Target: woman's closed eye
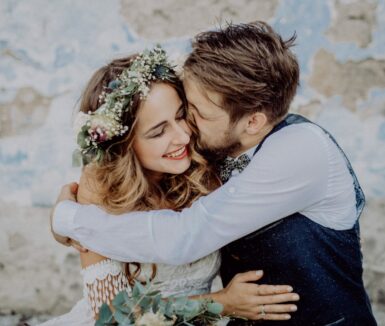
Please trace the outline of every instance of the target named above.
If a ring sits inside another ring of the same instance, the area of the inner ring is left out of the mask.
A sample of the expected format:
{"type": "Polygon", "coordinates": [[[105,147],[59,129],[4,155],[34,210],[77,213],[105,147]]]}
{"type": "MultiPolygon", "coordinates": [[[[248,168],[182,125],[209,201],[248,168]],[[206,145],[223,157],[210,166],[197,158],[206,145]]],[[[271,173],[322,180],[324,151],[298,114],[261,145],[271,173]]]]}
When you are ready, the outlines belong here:
{"type": "MultiPolygon", "coordinates": [[[[168,125],[169,124],[164,124],[161,129],[155,130],[153,134],[150,135],[150,138],[157,138],[162,136],[165,132],[168,125]]],[[[175,120],[178,121],[184,120],[186,117],[186,112],[185,107],[181,107],[178,111],[175,116],[175,120]]]]}
{"type": "Polygon", "coordinates": [[[164,126],[161,130],[154,134],[149,137],[151,138],[157,138],[162,136],[165,132],[165,128],[164,126]]]}

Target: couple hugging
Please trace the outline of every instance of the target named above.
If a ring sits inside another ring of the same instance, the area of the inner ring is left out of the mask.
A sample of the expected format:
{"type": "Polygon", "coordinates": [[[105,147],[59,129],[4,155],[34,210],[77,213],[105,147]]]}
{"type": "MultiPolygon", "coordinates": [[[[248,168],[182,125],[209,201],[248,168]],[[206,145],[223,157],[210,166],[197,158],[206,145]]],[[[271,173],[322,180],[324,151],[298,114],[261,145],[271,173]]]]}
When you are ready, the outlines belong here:
{"type": "Polygon", "coordinates": [[[50,220],[56,240],[80,250],[85,297],[67,314],[49,321],[43,325],[93,325],[103,302],[109,304],[115,293],[132,285],[134,281],[149,278],[165,298],[172,295],[209,298],[224,305],[223,314],[232,317],[228,325],[330,325],[367,326],[376,325],[363,283],[358,220],[364,205],[364,195],[348,159],[331,135],[324,129],[301,116],[287,113],[299,82],[299,65],[291,49],[295,37],[285,41],[265,22],[230,25],[223,29],[201,33],[194,39],[191,52],[184,63],[183,76],[177,76],[162,49],[157,48],[111,62],[93,75],[83,94],[75,125],[81,157],[85,166],[79,184],[64,186],[50,220]],[[211,282],[218,273],[225,288],[210,294],[211,282]]]}

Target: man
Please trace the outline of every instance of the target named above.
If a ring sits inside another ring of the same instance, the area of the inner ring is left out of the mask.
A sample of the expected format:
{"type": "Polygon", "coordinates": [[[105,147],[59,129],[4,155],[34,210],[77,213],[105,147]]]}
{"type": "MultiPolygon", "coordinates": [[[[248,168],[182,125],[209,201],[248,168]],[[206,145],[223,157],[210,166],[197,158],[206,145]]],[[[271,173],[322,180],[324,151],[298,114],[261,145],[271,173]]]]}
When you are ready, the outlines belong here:
{"type": "MultiPolygon", "coordinates": [[[[323,129],[300,116],[287,114],[299,80],[298,62],[290,50],[295,38],[285,41],[265,23],[257,22],[252,24],[231,25],[223,30],[202,33],[194,39],[193,50],[185,64],[184,84],[190,108],[200,132],[200,144],[218,157],[226,157],[220,167],[220,176],[225,184],[211,194],[198,200],[189,208],[177,213],[169,210],[131,213],[118,218],[112,217],[93,206],[82,206],[70,200],[57,204],[53,221],[53,229],[57,234],[74,239],[86,247],[107,256],[123,261],[156,262],[181,264],[194,261],[223,246],[223,261],[221,272],[224,285],[237,273],[258,269],[266,270],[264,281],[268,284],[291,284],[301,296],[298,310],[285,325],[376,325],[362,281],[362,258],[360,250],[358,220],[364,204],[364,196],[349,161],[331,136],[323,129]],[[103,233],[115,235],[104,240],[103,233]]],[[[245,325],[246,321],[236,321],[232,324],[245,325]]],[[[64,194],[59,199],[73,199],[64,194]]],[[[268,322],[273,325],[279,322],[268,322]]]]}

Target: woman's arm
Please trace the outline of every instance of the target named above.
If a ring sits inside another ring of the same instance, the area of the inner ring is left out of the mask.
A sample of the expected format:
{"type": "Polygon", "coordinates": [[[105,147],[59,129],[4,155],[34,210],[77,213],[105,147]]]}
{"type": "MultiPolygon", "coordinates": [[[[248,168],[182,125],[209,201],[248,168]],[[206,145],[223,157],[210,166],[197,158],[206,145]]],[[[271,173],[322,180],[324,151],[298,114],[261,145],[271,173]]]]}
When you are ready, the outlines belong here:
{"type": "Polygon", "coordinates": [[[108,259],[108,258],[91,251],[86,251],[88,252],[80,252],[80,257],[81,265],[82,269],[86,268],[92,265],[96,264],[100,262],[108,259]]]}
{"type": "Polygon", "coordinates": [[[84,292],[87,300],[93,312],[94,318],[98,320],[98,313],[103,303],[106,303],[113,310],[112,301],[118,293],[124,290],[129,290],[129,284],[124,269],[124,264],[99,255],[92,252],[81,253],[81,258],[82,268],[81,273],[83,277],[84,292]]]}
{"type": "Polygon", "coordinates": [[[264,272],[260,271],[250,271],[235,275],[229,284],[223,289],[217,292],[191,297],[194,298],[211,299],[222,304],[224,307],[223,315],[231,317],[239,317],[251,320],[287,320],[291,318],[290,313],[297,311],[297,306],[288,302],[299,301],[299,295],[292,292],[293,288],[287,285],[260,285],[250,282],[255,282],[262,278],[264,272]]]}
{"type": "MultiPolygon", "coordinates": [[[[124,264],[110,259],[106,257],[91,251],[80,251],[80,257],[82,270],[81,273],[83,277],[84,289],[87,299],[94,314],[94,318],[98,319],[99,309],[103,303],[108,304],[112,310],[113,308],[111,304],[115,296],[121,291],[129,288],[128,281],[125,272],[124,264]]],[[[93,183],[92,174],[85,168],[80,179],[77,197],[79,203],[101,205],[100,200],[94,184],[93,183]]]]}

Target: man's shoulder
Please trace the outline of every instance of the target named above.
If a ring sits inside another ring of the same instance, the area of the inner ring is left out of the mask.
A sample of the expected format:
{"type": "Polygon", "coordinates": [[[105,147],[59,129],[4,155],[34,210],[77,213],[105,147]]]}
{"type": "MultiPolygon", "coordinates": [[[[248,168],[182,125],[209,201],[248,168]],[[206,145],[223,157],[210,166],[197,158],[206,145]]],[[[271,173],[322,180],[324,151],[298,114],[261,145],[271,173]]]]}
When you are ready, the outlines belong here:
{"type": "Polygon", "coordinates": [[[289,144],[296,143],[300,144],[311,143],[320,143],[325,141],[328,136],[322,128],[316,124],[309,121],[305,121],[303,122],[290,124],[279,130],[270,136],[270,144],[289,144]]]}

